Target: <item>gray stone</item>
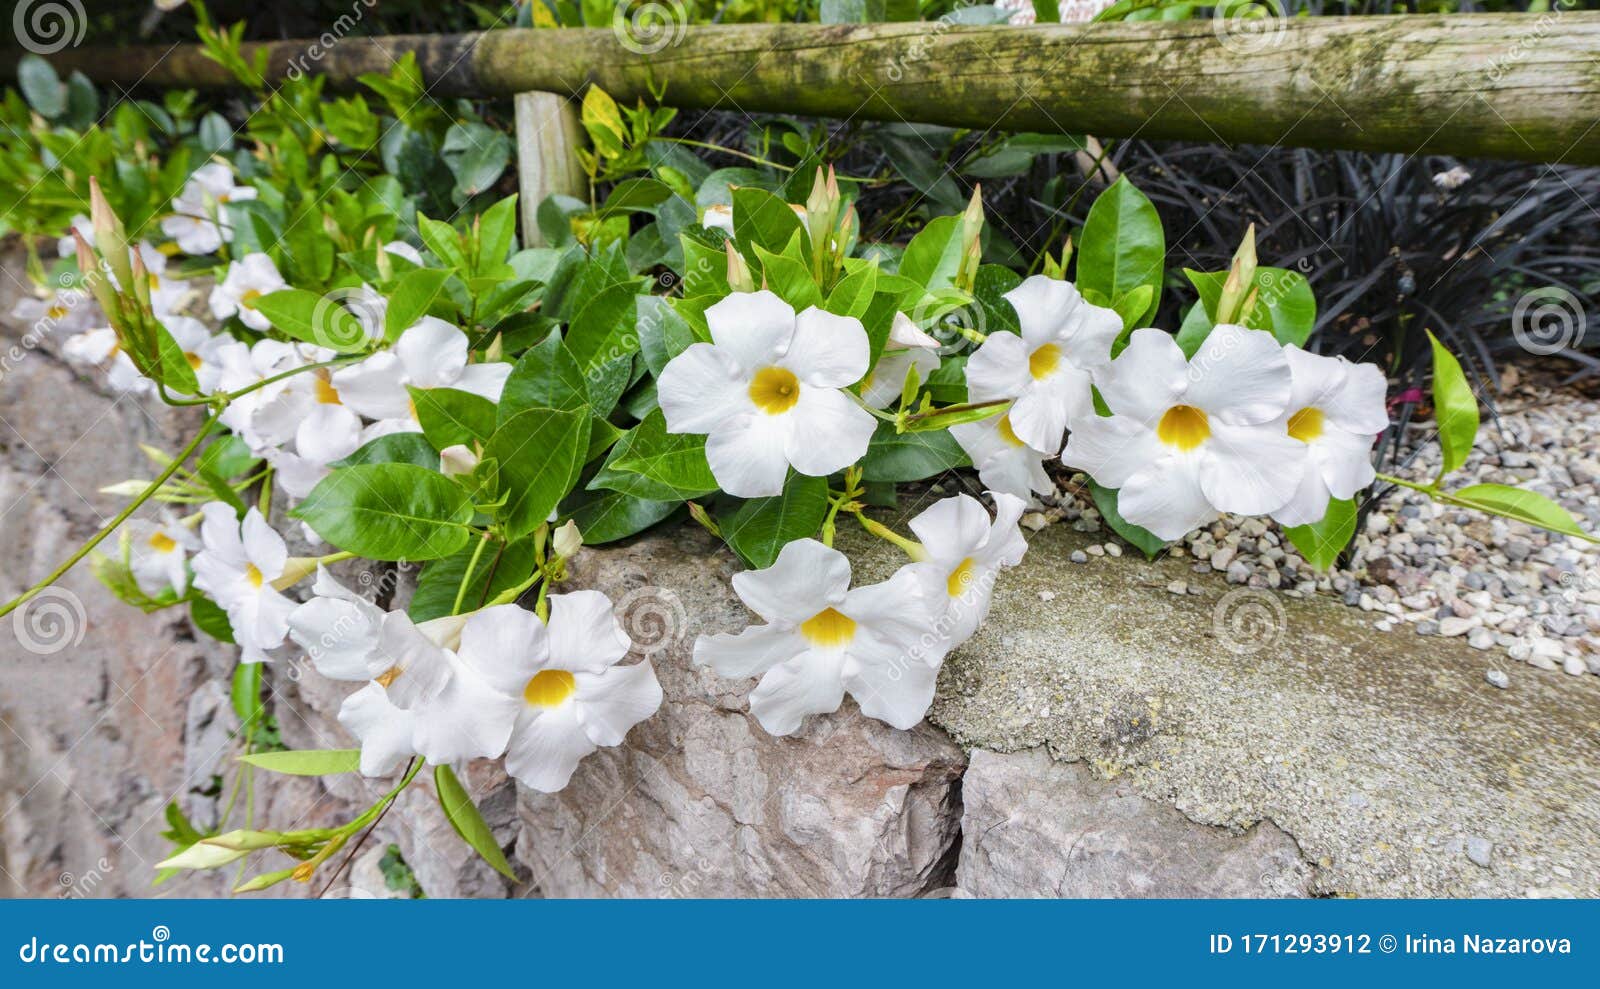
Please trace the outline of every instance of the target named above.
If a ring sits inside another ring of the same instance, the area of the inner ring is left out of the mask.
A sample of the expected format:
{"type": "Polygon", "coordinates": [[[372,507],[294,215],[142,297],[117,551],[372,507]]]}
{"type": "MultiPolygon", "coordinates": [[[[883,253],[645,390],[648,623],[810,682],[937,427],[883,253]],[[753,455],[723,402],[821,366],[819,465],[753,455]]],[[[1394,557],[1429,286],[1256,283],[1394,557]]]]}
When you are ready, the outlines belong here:
{"type": "Polygon", "coordinates": [[[1489,868],[1491,863],[1491,856],[1494,847],[1493,843],[1481,837],[1474,836],[1468,838],[1466,844],[1466,854],[1473,863],[1484,868],[1489,868]]]}
{"type": "Polygon", "coordinates": [[[1312,868],[1302,858],[1293,840],[1268,821],[1241,831],[1195,823],[1175,807],[1141,796],[1127,782],[1102,780],[1086,763],[1059,763],[1041,748],[1003,755],[976,748],[963,781],[962,845],[956,884],[964,894],[981,897],[1249,897],[1306,895],[1312,868]]]}

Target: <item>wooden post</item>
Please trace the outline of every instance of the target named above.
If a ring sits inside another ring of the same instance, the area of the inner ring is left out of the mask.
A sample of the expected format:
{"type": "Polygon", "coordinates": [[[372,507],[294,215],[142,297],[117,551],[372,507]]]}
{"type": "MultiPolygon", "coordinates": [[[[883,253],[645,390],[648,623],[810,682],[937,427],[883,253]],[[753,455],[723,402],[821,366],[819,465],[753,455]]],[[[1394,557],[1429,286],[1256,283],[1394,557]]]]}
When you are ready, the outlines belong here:
{"type": "Polygon", "coordinates": [[[587,177],[578,159],[577,150],[582,144],[584,135],[577,112],[570,100],[560,94],[534,91],[514,94],[514,110],[523,241],[525,247],[544,246],[544,239],[537,223],[537,210],[541,202],[551,194],[562,194],[584,199],[589,197],[587,177]]]}

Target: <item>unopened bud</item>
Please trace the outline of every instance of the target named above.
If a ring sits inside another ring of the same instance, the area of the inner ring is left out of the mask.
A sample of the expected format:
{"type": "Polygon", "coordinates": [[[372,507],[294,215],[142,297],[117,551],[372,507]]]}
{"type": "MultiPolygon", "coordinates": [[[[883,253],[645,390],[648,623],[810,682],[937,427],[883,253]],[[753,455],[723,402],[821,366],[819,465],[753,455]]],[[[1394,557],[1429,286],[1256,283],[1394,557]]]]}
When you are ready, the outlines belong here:
{"type": "Polygon", "coordinates": [[[555,554],[564,559],[572,558],[583,545],[582,534],[574,519],[570,519],[556,530],[552,538],[552,548],[555,554]]]}
{"type": "Polygon", "coordinates": [[[737,292],[751,292],[755,290],[753,278],[746,261],[736,249],[732,240],[727,240],[725,244],[727,259],[727,277],[731,291],[737,292]]]}
{"type": "Polygon", "coordinates": [[[158,869],[193,869],[198,870],[218,868],[231,863],[245,856],[248,852],[215,845],[201,840],[156,865],[158,869]]]}
{"type": "Polygon", "coordinates": [[[233,893],[239,893],[256,892],[269,888],[290,878],[295,872],[297,868],[289,868],[256,876],[234,888],[233,893]]]}
{"type": "Polygon", "coordinates": [[[440,454],[441,460],[441,472],[446,476],[462,476],[470,474],[478,465],[480,458],[473,450],[462,444],[457,444],[445,448],[440,454]]]}

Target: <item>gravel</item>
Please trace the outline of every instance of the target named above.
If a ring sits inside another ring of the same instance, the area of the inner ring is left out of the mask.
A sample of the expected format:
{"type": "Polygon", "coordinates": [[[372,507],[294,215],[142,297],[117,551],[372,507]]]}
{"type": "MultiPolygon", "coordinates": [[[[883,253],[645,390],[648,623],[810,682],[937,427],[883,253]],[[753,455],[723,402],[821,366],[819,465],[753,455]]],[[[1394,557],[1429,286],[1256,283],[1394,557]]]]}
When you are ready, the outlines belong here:
{"type": "MultiPolygon", "coordinates": [[[[1420,492],[1394,488],[1373,506],[1353,545],[1348,567],[1323,574],[1312,570],[1269,520],[1227,516],[1168,547],[1169,554],[1193,559],[1195,572],[1223,572],[1229,583],[1296,596],[1327,594],[1370,614],[1375,627],[1390,633],[1462,637],[1473,649],[1495,651],[1538,668],[1578,675],[1600,673],[1600,546],[1512,521],[1435,502],[1420,492]]],[[[1515,366],[1504,369],[1498,419],[1485,418],[1477,443],[1464,466],[1445,478],[1446,491],[1477,483],[1516,484],[1552,498],[1568,510],[1587,531],[1600,532],[1600,400],[1556,385],[1550,376],[1520,375],[1515,366]]],[[[1428,482],[1438,473],[1440,457],[1432,420],[1424,420],[1403,437],[1412,463],[1394,472],[1410,481],[1428,482]]],[[[1050,521],[1064,521],[1080,531],[1093,531],[1101,525],[1078,475],[1044,511],[1050,521]]]]}

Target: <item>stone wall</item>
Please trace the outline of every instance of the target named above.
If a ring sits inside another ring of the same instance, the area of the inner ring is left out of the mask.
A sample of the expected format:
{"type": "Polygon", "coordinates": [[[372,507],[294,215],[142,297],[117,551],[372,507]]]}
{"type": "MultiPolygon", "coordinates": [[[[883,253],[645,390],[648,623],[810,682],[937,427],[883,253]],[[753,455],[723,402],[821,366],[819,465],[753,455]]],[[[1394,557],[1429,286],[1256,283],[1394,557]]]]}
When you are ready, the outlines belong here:
{"type": "MultiPolygon", "coordinates": [[[[737,563],[702,531],[684,525],[575,560],[572,584],[609,592],[659,672],[667,698],[659,715],[583,763],[567,790],[552,796],[518,790],[494,763],[474,764],[464,778],[524,878],[509,885],[469,852],[439,813],[424,775],[383,820],[359,864],[330,894],[377,892],[377,850],[396,843],[429,896],[913,896],[1600,895],[1600,682],[1514,665],[1503,690],[1485,680],[1496,660],[1453,641],[1380,633],[1343,605],[1231,589],[1220,575],[1190,573],[1184,561],[1097,557],[1080,566],[1065,561],[1091,538],[1056,525],[1034,535],[1028,561],[1001,581],[990,623],[947,664],[930,722],[903,734],[861,717],[851,703],[784,740],[765,736],[744,708],[748,683],[723,682],[689,663],[694,635],[740,628],[747,618],[728,584],[737,563]]],[[[113,600],[82,567],[60,583],[64,636],[36,621],[0,628],[0,893],[12,896],[224,895],[234,875],[188,875],[152,892],[152,865],[166,854],[162,808],[175,798],[200,822],[216,819],[239,747],[226,694],[233,652],[199,636],[174,612],[145,616],[113,600]]],[[[0,384],[0,593],[8,597],[40,577],[120,506],[97,487],[150,471],[129,438],[174,450],[193,421],[149,403],[110,396],[56,358],[56,339],[6,359],[0,384]]],[[[259,773],[249,799],[255,823],[276,828],[346,820],[383,790],[382,780],[281,778],[259,773]]],[[[287,659],[268,670],[271,705],[289,747],[348,747],[333,715],[346,689],[287,659]]],[[[895,559],[848,528],[841,536],[865,578],[886,573],[895,559]]],[[[272,895],[312,895],[319,881],[277,887],[272,895]]],[[[0,312],[10,312],[19,286],[0,287],[0,312]]],[[[29,328],[4,320],[7,347],[29,328]]]]}

